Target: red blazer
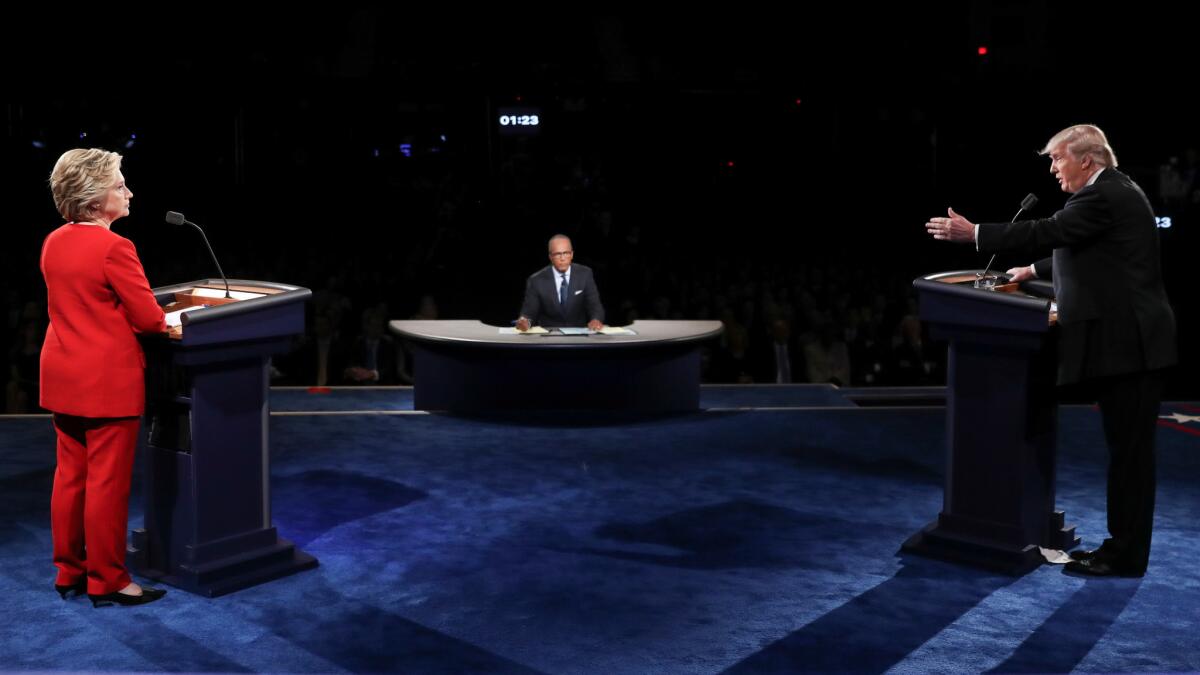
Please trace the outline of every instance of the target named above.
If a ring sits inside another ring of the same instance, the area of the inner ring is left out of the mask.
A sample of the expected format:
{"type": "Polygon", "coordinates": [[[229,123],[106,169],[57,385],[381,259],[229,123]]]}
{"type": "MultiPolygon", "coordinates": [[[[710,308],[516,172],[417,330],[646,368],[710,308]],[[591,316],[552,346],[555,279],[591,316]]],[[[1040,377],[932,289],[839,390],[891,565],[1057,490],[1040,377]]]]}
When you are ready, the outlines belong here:
{"type": "Polygon", "coordinates": [[[50,322],[41,354],[40,405],[50,411],[85,417],[129,417],[143,414],[145,402],[144,381],[145,355],[135,334],[166,332],[164,312],[156,302],[132,242],[100,226],[68,223],[53,231],[44,241],[40,266],[46,283],[50,322]]]}

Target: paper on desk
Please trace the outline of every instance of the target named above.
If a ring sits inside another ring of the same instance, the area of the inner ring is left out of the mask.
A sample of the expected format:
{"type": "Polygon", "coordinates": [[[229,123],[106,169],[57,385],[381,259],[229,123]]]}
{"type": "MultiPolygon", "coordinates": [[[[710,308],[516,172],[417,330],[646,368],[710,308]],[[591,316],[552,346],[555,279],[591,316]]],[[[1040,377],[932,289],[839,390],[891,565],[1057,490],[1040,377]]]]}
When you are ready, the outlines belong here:
{"type": "Polygon", "coordinates": [[[1071,561],[1071,558],[1064,551],[1039,547],[1042,555],[1046,561],[1052,564],[1064,564],[1071,561]]]}
{"type": "Polygon", "coordinates": [[[539,326],[532,326],[531,328],[525,331],[520,331],[513,327],[503,327],[499,328],[499,334],[506,335],[511,335],[515,334],[520,335],[537,335],[548,334],[548,330],[539,326]]]}
{"type": "Polygon", "coordinates": [[[583,327],[559,327],[558,329],[561,334],[566,335],[586,335],[590,333],[590,329],[583,327]]]}
{"type": "Polygon", "coordinates": [[[181,314],[205,308],[202,306],[190,306],[176,311],[170,312],[165,314],[166,324],[169,327],[181,326],[181,314]]]}
{"type": "Polygon", "coordinates": [[[636,332],[624,327],[608,326],[603,326],[599,332],[605,335],[636,335],[636,332]]]}

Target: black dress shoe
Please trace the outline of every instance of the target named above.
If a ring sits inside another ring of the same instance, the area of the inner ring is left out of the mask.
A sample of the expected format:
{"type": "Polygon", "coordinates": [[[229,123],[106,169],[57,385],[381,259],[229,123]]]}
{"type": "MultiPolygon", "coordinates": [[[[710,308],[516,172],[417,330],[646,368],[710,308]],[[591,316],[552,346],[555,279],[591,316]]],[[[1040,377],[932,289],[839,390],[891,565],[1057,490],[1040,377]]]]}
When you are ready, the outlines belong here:
{"type": "Polygon", "coordinates": [[[1091,560],[1101,553],[1101,549],[1084,550],[1083,549],[1070,551],[1068,554],[1072,560],[1080,561],[1091,560]]]}
{"type": "Polygon", "coordinates": [[[1110,560],[1103,557],[1094,557],[1086,560],[1075,560],[1066,564],[1064,571],[1066,573],[1086,576],[1101,577],[1144,577],[1145,570],[1135,570],[1121,567],[1116,565],[1110,560]]]}
{"type": "Polygon", "coordinates": [[[55,584],[55,589],[64,601],[74,592],[74,596],[79,596],[86,593],[87,583],[86,577],[73,585],[61,585],[55,584]]]}
{"type": "Polygon", "coordinates": [[[147,604],[161,598],[166,594],[167,590],[143,587],[141,595],[132,595],[116,592],[100,595],[89,594],[89,598],[92,600],[94,608],[111,605],[131,606],[147,604]]]}

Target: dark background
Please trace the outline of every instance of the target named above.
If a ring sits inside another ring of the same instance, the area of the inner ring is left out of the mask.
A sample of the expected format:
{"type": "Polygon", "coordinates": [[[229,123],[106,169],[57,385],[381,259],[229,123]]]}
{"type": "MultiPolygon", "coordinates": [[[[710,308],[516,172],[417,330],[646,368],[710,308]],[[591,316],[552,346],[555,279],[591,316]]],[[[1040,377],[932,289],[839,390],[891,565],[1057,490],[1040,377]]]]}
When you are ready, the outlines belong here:
{"type": "MultiPolygon", "coordinates": [[[[1196,239],[1194,32],[1184,16],[1143,4],[1112,12],[1065,3],[998,1],[777,12],[680,9],[580,16],[521,6],[504,11],[321,8],[312,12],[221,7],[146,14],[110,8],[10,13],[5,22],[2,180],[8,212],[0,265],[10,357],[29,302],[45,302],[36,256],[43,236],[59,224],[45,178],[66,148],[98,146],[123,153],[133,212],[114,229],[136,242],[152,286],[205,277],[214,273],[196,233],[163,224],[162,213],[176,209],[204,226],[230,277],[275,280],[312,287],[320,303],[347,304],[336,323],[347,339],[360,328],[361,313],[375,307],[392,319],[412,316],[423,294],[435,298],[440,318],[476,318],[502,324],[516,316],[525,277],[545,263],[545,240],[558,231],[573,236],[577,262],[594,266],[611,324],[637,316],[714,318],[743,323],[752,343],[779,306],[800,335],[871,332],[882,346],[853,354],[856,384],[937,384],[945,347],[918,345],[923,368],[866,379],[874,362],[894,361],[912,312],[910,279],[929,272],[982,267],[987,261],[970,248],[931,241],[922,224],[951,205],[975,221],[1008,220],[1029,191],[1042,198],[1032,215],[1049,216],[1065,199],[1037,151],[1053,133],[1073,123],[1094,122],[1106,131],[1121,163],[1173,227],[1160,230],[1168,291],[1178,315],[1184,363],[1172,380],[1171,396],[1194,397],[1196,313],[1186,295],[1196,239]],[[543,121],[537,136],[503,136],[495,119],[506,106],[536,107],[543,121]]],[[[1002,270],[1035,258],[1001,255],[994,266],[1002,270]]]]}

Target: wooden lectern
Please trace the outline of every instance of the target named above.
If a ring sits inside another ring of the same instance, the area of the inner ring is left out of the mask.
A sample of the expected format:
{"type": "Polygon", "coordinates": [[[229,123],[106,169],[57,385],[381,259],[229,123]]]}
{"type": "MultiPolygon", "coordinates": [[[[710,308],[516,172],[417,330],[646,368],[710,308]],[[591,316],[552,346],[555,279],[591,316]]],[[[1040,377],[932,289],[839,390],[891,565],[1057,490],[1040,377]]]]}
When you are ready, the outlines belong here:
{"type": "Polygon", "coordinates": [[[975,288],[976,270],[932,274],[913,281],[919,296],[920,318],[929,324],[933,338],[948,340],[946,455],[944,501],[939,518],[906,541],[900,550],[1021,575],[1045,561],[1038,547],[1066,550],[1079,545],[1073,527],[1065,527],[1063,512],[1055,510],[1057,407],[1055,396],[1056,359],[1053,327],[1057,318],[1052,306],[1052,289],[1047,282],[1005,283],[1003,276],[994,288],[975,288]]]}
{"type": "Polygon", "coordinates": [[[277,535],[271,519],[269,479],[268,394],[270,355],[289,350],[293,336],[303,333],[305,304],[312,292],[305,288],[261,281],[229,280],[232,298],[226,298],[223,281],[207,279],[153,290],[167,314],[179,311],[182,325],[165,338],[146,340],[147,370],[147,405],[139,444],[144,458],[145,528],[133,531],[129,555],[130,567],[139,574],[197,594],[214,597],[317,566],[317,561],[277,535]]]}

